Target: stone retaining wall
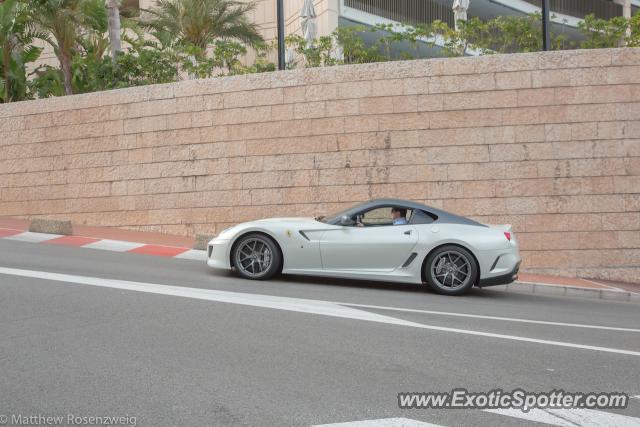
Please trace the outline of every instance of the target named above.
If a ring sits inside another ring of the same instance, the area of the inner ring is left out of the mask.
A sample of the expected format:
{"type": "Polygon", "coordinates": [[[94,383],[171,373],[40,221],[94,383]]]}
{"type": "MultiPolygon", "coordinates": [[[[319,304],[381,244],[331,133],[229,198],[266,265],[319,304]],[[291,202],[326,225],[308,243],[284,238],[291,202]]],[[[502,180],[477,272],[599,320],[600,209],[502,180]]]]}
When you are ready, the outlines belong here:
{"type": "Polygon", "coordinates": [[[313,69],[193,81],[26,102],[0,106],[0,216],[61,218],[82,224],[121,227],[181,234],[210,234],[237,222],[268,216],[321,214],[374,197],[410,198],[486,222],[513,224],[522,245],[525,271],[640,282],[640,49],[613,49],[425,60],[313,69]]]}

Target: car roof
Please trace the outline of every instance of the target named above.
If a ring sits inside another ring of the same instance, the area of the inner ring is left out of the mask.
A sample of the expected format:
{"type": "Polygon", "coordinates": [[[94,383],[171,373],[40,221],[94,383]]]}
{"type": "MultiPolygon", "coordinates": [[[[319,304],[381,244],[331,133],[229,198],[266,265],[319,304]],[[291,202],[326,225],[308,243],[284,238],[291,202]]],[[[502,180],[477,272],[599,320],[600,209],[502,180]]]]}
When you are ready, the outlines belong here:
{"type": "Polygon", "coordinates": [[[484,226],[484,225],[471,219],[453,214],[443,210],[415,202],[400,199],[384,198],[379,199],[374,199],[357,206],[358,210],[371,209],[378,207],[400,207],[410,209],[415,209],[425,211],[434,214],[438,219],[434,222],[445,223],[466,224],[469,225],[484,226]]]}

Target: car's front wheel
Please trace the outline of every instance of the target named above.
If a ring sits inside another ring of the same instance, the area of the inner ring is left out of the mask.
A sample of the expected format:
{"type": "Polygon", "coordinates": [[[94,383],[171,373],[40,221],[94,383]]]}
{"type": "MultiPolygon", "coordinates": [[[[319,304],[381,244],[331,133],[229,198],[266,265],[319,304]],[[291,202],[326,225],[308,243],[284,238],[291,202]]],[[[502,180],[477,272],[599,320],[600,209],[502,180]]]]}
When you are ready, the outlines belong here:
{"type": "Polygon", "coordinates": [[[266,280],[278,273],[281,263],[281,254],[275,242],[269,237],[262,234],[254,233],[242,237],[234,246],[232,255],[233,259],[233,263],[238,273],[245,278],[257,280],[266,280]]]}
{"type": "Polygon", "coordinates": [[[439,248],[430,253],[426,260],[424,270],[425,280],[431,289],[437,293],[449,295],[459,295],[468,291],[474,284],[478,278],[479,270],[474,258],[469,251],[459,246],[451,245],[447,245],[439,248]]]}

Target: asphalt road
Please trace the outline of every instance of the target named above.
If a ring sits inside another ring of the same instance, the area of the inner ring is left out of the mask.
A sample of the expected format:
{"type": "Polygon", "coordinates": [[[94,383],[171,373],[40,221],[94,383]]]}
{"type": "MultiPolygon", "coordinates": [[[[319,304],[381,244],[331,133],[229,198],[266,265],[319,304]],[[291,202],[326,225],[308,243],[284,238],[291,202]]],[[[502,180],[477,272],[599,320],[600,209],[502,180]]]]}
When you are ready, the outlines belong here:
{"type": "MultiPolygon", "coordinates": [[[[640,306],[632,303],[525,295],[484,289],[463,297],[442,297],[413,286],[292,277],[264,282],[245,281],[230,274],[212,272],[200,262],[0,240],[0,416],[22,415],[79,416],[129,415],[139,426],[280,425],[302,426],[390,418],[404,418],[444,426],[470,426],[531,425],[533,421],[474,409],[399,409],[397,393],[444,391],[461,388],[477,391],[524,389],[533,392],[561,389],[574,392],[623,392],[640,397],[640,306]]],[[[640,399],[632,398],[627,409],[609,410],[610,414],[624,415],[628,425],[640,425],[640,399]]],[[[583,425],[601,425],[587,418],[583,425]]]]}

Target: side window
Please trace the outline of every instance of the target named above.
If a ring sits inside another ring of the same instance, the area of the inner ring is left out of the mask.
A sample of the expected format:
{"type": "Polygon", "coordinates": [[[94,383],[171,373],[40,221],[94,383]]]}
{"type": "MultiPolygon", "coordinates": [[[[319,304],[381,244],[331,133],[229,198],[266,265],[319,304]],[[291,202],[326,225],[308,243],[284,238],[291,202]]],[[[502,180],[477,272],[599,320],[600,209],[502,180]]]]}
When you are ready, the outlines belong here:
{"type": "MultiPolygon", "coordinates": [[[[391,213],[391,207],[381,207],[383,208],[378,208],[368,211],[362,215],[360,219],[363,226],[367,227],[370,226],[389,226],[393,225],[393,221],[391,213]]],[[[411,218],[412,212],[411,210],[407,210],[407,220],[411,218]]]]}
{"type": "Polygon", "coordinates": [[[438,218],[434,215],[430,213],[420,210],[415,210],[412,217],[411,218],[410,223],[413,224],[429,224],[433,222],[438,218]]]}

